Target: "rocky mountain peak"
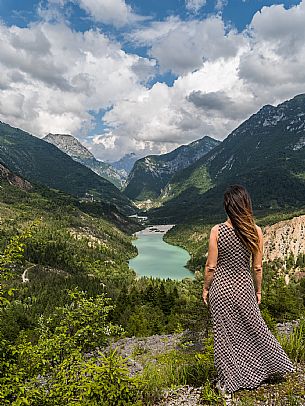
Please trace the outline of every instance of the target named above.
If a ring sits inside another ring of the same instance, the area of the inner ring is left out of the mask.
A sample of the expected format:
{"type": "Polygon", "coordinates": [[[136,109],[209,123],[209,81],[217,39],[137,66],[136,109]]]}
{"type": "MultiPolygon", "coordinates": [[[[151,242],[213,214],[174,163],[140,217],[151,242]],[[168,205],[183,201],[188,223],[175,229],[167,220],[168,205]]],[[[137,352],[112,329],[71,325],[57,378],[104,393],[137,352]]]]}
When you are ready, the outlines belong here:
{"type": "Polygon", "coordinates": [[[100,176],[108,180],[112,183],[120,189],[127,175],[125,176],[114,168],[108,163],[99,160],[95,158],[93,154],[77,139],[73,136],[69,134],[54,134],[50,133],[43,139],[46,141],[54,145],[63,152],[68,155],[74,160],[86,166],[96,173],[100,176]]]}
{"type": "Polygon", "coordinates": [[[54,145],[67,154],[73,158],[84,159],[90,159],[94,158],[93,154],[83,145],[82,145],[80,141],[73,136],[69,134],[54,134],[50,133],[42,139],[54,145]]]}
{"type": "Polygon", "coordinates": [[[132,170],[127,180],[127,185],[124,192],[130,198],[138,200],[143,200],[159,198],[173,176],[180,171],[190,166],[218,145],[220,142],[210,137],[206,136],[187,145],[182,145],[168,153],[160,155],[149,155],[136,161],[132,170]]]}

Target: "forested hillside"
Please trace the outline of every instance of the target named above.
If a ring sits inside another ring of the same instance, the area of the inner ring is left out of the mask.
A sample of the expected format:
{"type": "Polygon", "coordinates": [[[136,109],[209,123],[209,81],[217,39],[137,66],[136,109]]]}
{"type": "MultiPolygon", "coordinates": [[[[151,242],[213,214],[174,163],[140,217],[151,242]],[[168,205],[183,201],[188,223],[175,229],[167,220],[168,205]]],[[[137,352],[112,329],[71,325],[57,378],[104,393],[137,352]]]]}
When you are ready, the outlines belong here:
{"type": "Polygon", "coordinates": [[[166,154],[158,155],[150,155],[136,161],[133,168],[128,177],[126,186],[124,192],[128,197],[134,200],[157,199],[162,193],[175,174],[191,165],[205,155],[220,143],[219,141],[207,136],[206,136],[187,145],[183,145],[166,154]]]}
{"type": "Polygon", "coordinates": [[[91,195],[94,199],[116,205],[120,211],[130,214],[134,213],[135,209],[131,201],[125,196],[110,182],[95,173],[83,165],[77,162],[53,145],[17,128],[14,128],[4,123],[0,123],[0,162],[12,171],[21,176],[27,180],[54,188],[79,197],[83,197],[87,194],[91,195]]]}
{"type": "Polygon", "coordinates": [[[304,176],[305,154],[304,144],[305,130],[305,95],[301,94],[275,107],[270,105],[265,106],[238,127],[218,146],[188,168],[175,174],[167,188],[167,195],[172,198],[162,206],[149,212],[150,218],[156,223],[164,221],[173,222],[186,222],[190,220],[217,219],[222,210],[222,195],[228,184],[239,183],[247,187],[252,197],[254,209],[258,215],[265,214],[270,210],[279,211],[305,206],[305,189],[304,176]]]}
{"type": "MultiPolygon", "coordinates": [[[[2,405],[60,406],[64,404],[93,405],[153,405],[160,397],[163,391],[172,384],[204,385],[203,397],[216,397],[210,383],[215,377],[212,354],[213,348],[209,311],[203,304],[201,296],[208,226],[189,230],[179,228],[167,237],[175,243],[184,244],[194,256],[190,268],[197,271],[194,279],[186,279],[181,281],[139,278],[128,267],[128,259],[137,254],[129,235],[140,227],[109,207],[92,202],[81,202],[76,198],[55,190],[22,183],[21,179],[4,168],[0,186],[1,247],[0,266],[1,279],[0,300],[0,341],[2,352],[0,363],[0,397],[2,405]],[[167,334],[164,340],[171,340],[171,335],[179,334],[178,346],[156,356],[138,345],[128,358],[123,358],[108,346],[119,338],[151,336],[155,334],[167,334]],[[141,369],[135,360],[139,357],[146,360],[141,369]],[[120,230],[128,230],[128,235],[120,230]]],[[[266,281],[264,285],[262,313],[273,331],[276,321],[296,319],[304,313],[304,281],[286,286],[282,278],[275,278],[276,263],[266,267],[266,281]]],[[[302,357],[293,345],[290,353],[298,362],[302,357]]]]}

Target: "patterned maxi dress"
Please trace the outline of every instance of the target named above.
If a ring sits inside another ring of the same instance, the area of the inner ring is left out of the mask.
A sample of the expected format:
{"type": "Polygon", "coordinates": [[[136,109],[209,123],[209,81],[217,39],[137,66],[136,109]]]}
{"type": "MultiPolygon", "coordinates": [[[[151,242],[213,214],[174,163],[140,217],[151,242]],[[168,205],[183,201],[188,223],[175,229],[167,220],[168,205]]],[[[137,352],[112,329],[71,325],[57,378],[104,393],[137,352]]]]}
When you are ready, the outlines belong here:
{"type": "Polygon", "coordinates": [[[276,339],[269,330],[261,315],[257,301],[250,266],[250,259],[251,255],[248,249],[244,246],[233,228],[222,222],[219,226],[218,243],[218,255],[217,264],[208,295],[214,336],[214,362],[221,385],[225,385],[227,392],[233,392],[242,388],[251,389],[260,385],[263,380],[274,374],[282,374],[295,371],[294,366],[276,339]]]}

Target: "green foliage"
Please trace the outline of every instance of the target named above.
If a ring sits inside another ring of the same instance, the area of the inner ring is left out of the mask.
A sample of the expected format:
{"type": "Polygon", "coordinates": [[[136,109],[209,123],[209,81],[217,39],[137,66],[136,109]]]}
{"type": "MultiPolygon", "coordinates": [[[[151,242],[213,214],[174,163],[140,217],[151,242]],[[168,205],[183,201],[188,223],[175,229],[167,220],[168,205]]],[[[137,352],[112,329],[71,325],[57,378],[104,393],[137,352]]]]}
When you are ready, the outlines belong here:
{"type": "Polygon", "coordinates": [[[287,320],[292,320],[301,317],[305,313],[304,301],[300,282],[290,281],[289,285],[286,285],[283,275],[280,277],[274,272],[275,264],[265,264],[263,269],[264,279],[262,290],[262,300],[261,311],[266,310],[272,318],[278,321],[287,320]]]}
{"type": "Polygon", "coordinates": [[[32,236],[32,230],[41,222],[38,220],[36,220],[26,229],[20,234],[12,237],[9,242],[6,246],[3,253],[0,256],[0,267],[1,277],[3,278],[8,276],[12,276],[11,272],[9,271],[12,265],[19,265],[24,263],[24,253],[26,245],[27,240],[32,236]]]}
{"type": "Polygon", "coordinates": [[[160,394],[164,388],[174,388],[183,385],[203,386],[206,381],[215,378],[216,374],[214,365],[213,348],[213,338],[211,334],[204,340],[203,344],[204,348],[203,352],[190,352],[183,349],[174,350],[158,355],[154,362],[148,362],[145,366],[143,373],[143,377],[146,382],[144,389],[143,396],[145,404],[152,404],[159,398],[160,394]]]}
{"type": "Polygon", "coordinates": [[[57,370],[55,375],[52,379],[50,392],[47,396],[47,400],[46,404],[52,406],[65,404],[82,406],[89,405],[126,406],[130,405],[140,404],[141,391],[144,385],[143,380],[139,377],[129,377],[126,362],[122,357],[118,356],[114,350],[108,355],[99,352],[97,357],[92,357],[88,360],[84,360],[79,353],[74,354],[63,362],[57,370]]]}
{"type": "Polygon", "coordinates": [[[274,333],[276,332],[276,322],[274,318],[273,318],[268,310],[268,308],[264,307],[261,310],[261,314],[270,331],[274,333]]]}
{"type": "MultiPolygon", "coordinates": [[[[123,329],[107,321],[110,311],[114,308],[111,304],[111,298],[107,297],[103,294],[98,295],[94,298],[86,296],[85,292],[79,291],[77,288],[68,292],[68,300],[64,307],[60,307],[55,309],[52,319],[41,320],[40,333],[40,340],[45,343],[50,338],[56,337],[55,345],[58,349],[61,357],[63,354],[62,345],[67,352],[70,348],[78,348],[82,351],[89,351],[99,346],[103,346],[107,341],[107,337],[117,335],[122,333],[123,329]]],[[[52,349],[53,354],[57,353],[52,349]]]]}
{"type": "Polygon", "coordinates": [[[9,305],[10,301],[9,298],[14,294],[14,289],[7,286],[6,281],[14,276],[14,268],[23,264],[24,262],[24,253],[26,245],[26,241],[32,236],[32,231],[40,221],[36,220],[26,229],[20,234],[12,237],[9,242],[6,246],[3,253],[0,256],[0,313],[5,306],[9,305]]]}
{"type": "Polygon", "coordinates": [[[5,123],[0,123],[0,156],[1,162],[5,165],[13,172],[32,182],[61,190],[75,196],[83,196],[87,193],[94,194],[98,200],[105,204],[119,207],[122,212],[130,214],[134,212],[131,202],[114,185],[85,166],[75,161],[70,157],[49,143],[31,135],[24,131],[11,127],[5,123]]]}
{"type": "Polygon", "coordinates": [[[2,340],[2,355],[0,373],[0,397],[2,404],[59,405],[64,404],[87,405],[104,404],[109,406],[131,404],[140,397],[140,388],[144,385],[140,377],[129,377],[125,361],[113,351],[106,355],[99,350],[95,356],[96,348],[105,346],[108,342],[109,338],[122,334],[123,330],[120,326],[114,325],[108,320],[109,313],[112,308],[110,298],[100,295],[95,298],[87,298],[84,292],[73,290],[68,293],[67,304],[61,308],[57,308],[52,318],[41,317],[39,325],[36,329],[36,341],[29,340],[25,333],[20,335],[15,345],[2,340]]]}
{"type": "Polygon", "coordinates": [[[5,382],[2,378],[0,393],[1,404],[5,405],[58,406],[65,404],[78,406],[95,405],[115,406],[124,405],[141,405],[141,395],[145,382],[140,376],[130,377],[126,364],[126,360],[112,351],[108,355],[101,352],[89,358],[84,357],[80,352],[75,351],[47,371],[47,375],[43,376],[39,375],[35,376],[27,374],[18,365],[10,366],[9,377],[5,382]]]}
{"type": "Polygon", "coordinates": [[[191,171],[192,167],[183,171],[184,175],[190,171],[190,176],[185,179],[178,176],[182,173],[179,173],[171,180],[169,188],[170,192],[166,196],[166,200],[170,199],[180,194],[185,191],[189,188],[196,188],[198,191],[198,193],[203,193],[209,190],[213,185],[211,178],[207,170],[206,166],[200,166],[191,171]]]}
{"type": "Polygon", "coordinates": [[[209,380],[207,380],[203,388],[202,389],[201,395],[201,399],[206,402],[209,402],[209,404],[214,404],[218,402],[221,402],[222,398],[215,390],[211,384],[209,380]]]}
{"type": "Polygon", "coordinates": [[[298,326],[294,327],[293,332],[289,335],[281,335],[277,334],[277,337],[280,343],[287,354],[293,362],[300,362],[305,361],[305,319],[301,318],[298,326]]]}

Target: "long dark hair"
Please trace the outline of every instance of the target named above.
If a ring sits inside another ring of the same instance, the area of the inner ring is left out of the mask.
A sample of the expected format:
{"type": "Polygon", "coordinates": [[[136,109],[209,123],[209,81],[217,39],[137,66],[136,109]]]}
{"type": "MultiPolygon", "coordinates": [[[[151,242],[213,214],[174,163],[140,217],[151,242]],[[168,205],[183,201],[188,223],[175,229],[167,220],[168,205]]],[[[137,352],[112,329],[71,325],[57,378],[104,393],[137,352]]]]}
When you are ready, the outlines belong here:
{"type": "Polygon", "coordinates": [[[236,184],[238,185],[232,185],[224,192],[224,207],[227,214],[231,221],[236,233],[244,245],[254,254],[259,248],[259,238],[253,215],[252,204],[250,196],[247,190],[243,186],[236,184]]]}

